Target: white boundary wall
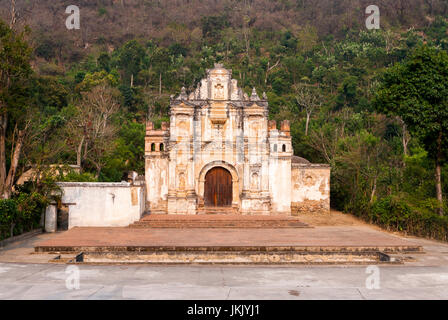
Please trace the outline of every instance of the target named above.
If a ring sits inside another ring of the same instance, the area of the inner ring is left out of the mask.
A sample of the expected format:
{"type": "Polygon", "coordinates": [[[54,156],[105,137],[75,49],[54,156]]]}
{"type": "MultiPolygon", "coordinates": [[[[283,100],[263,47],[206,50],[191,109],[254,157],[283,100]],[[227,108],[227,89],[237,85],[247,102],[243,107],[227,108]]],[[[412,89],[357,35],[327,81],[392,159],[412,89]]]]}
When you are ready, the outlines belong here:
{"type": "Polygon", "coordinates": [[[64,191],[62,199],[62,204],[69,206],[69,229],[76,227],[125,227],[139,220],[143,215],[145,208],[145,191],[143,185],[135,185],[124,183],[57,183],[64,191]]]}

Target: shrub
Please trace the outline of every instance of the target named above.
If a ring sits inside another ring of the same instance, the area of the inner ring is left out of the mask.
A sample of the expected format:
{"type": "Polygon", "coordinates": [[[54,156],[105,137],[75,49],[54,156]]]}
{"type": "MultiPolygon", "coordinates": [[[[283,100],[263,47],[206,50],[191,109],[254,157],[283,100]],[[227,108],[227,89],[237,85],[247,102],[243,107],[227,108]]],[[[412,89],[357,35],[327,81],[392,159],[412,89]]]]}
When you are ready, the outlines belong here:
{"type": "Polygon", "coordinates": [[[411,209],[405,202],[398,198],[392,196],[388,196],[374,203],[370,211],[370,217],[373,222],[378,224],[389,228],[393,228],[397,230],[402,231],[406,230],[408,221],[412,213],[411,209]]]}
{"type": "Polygon", "coordinates": [[[11,227],[17,219],[18,215],[17,205],[15,201],[10,199],[0,199],[0,239],[6,238],[10,235],[11,231],[11,227]]]}
{"type": "Polygon", "coordinates": [[[39,226],[40,220],[44,210],[48,206],[50,201],[42,195],[35,192],[31,194],[21,194],[16,198],[17,207],[18,211],[17,224],[20,228],[20,233],[31,230],[39,226]]]}
{"type": "Polygon", "coordinates": [[[368,212],[368,220],[383,227],[390,229],[401,231],[417,236],[435,239],[444,241],[448,241],[448,217],[442,217],[435,213],[434,206],[435,201],[431,199],[426,200],[415,207],[411,205],[412,201],[408,199],[395,196],[389,196],[377,201],[373,204],[368,212]]]}
{"type": "Polygon", "coordinates": [[[0,239],[4,239],[16,235],[27,232],[39,227],[42,215],[45,209],[49,205],[51,197],[44,197],[41,193],[33,192],[29,194],[21,192],[23,193],[16,193],[12,199],[0,199],[0,239]]]}

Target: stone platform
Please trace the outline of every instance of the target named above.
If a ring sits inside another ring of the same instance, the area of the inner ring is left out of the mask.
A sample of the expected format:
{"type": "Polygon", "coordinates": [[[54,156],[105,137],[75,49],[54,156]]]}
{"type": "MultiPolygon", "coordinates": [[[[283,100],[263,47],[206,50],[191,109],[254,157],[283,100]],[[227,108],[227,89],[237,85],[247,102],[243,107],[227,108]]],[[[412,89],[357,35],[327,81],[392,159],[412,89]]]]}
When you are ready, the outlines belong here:
{"type": "MultiPolygon", "coordinates": [[[[193,216],[171,215],[150,215],[127,228],[74,228],[69,231],[58,234],[51,239],[37,244],[34,252],[41,253],[72,254],[72,258],[63,262],[70,263],[108,263],[196,264],[355,264],[400,263],[397,259],[391,258],[391,254],[412,253],[422,253],[422,248],[400,238],[362,226],[339,227],[319,227],[313,228],[293,217],[277,216],[197,215],[193,216]]],[[[62,262],[59,257],[53,262],[62,262]]]]}
{"type": "Polygon", "coordinates": [[[160,229],[104,228],[75,228],[54,236],[51,240],[38,243],[35,248],[35,252],[92,252],[121,251],[177,251],[182,250],[199,251],[282,251],[321,252],[325,251],[344,252],[369,252],[378,251],[391,253],[396,252],[421,252],[422,248],[398,237],[364,227],[316,227],[318,228],[248,229],[160,229]]]}

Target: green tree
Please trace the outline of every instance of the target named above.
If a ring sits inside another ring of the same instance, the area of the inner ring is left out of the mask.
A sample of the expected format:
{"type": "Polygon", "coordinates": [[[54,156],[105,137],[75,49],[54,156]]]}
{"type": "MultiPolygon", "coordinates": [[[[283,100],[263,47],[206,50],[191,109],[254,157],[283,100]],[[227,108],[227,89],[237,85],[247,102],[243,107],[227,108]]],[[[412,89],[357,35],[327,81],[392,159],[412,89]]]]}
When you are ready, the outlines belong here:
{"type": "Polygon", "coordinates": [[[26,131],[23,119],[26,113],[26,83],[32,73],[32,70],[29,62],[32,51],[25,40],[25,33],[19,33],[14,31],[0,19],[0,197],[9,198],[13,184],[14,177],[16,172],[26,131]],[[11,161],[7,175],[6,150],[7,134],[14,136],[11,161]],[[11,125],[14,130],[8,130],[8,125],[11,125]]]}
{"type": "Polygon", "coordinates": [[[448,55],[446,51],[424,45],[418,48],[409,58],[386,71],[382,83],[378,89],[376,97],[375,104],[378,110],[389,115],[400,116],[413,134],[419,138],[424,145],[429,157],[435,161],[436,172],[435,177],[437,198],[439,202],[439,214],[443,216],[443,200],[441,174],[443,165],[446,160],[446,153],[448,142],[448,55]]]}
{"type": "Polygon", "coordinates": [[[119,64],[120,68],[123,72],[123,79],[125,82],[130,83],[130,86],[133,87],[134,79],[142,69],[144,61],[146,57],[146,52],[144,47],[136,40],[132,40],[127,43],[120,49],[119,58],[119,64]]]}
{"type": "Polygon", "coordinates": [[[108,53],[104,52],[100,54],[100,55],[98,58],[98,64],[101,69],[107,71],[105,72],[110,72],[111,66],[111,59],[108,53]]]}
{"type": "Polygon", "coordinates": [[[207,16],[201,18],[201,24],[203,37],[211,40],[212,43],[217,42],[220,38],[221,34],[221,30],[222,31],[230,25],[226,16],[207,16]]]}

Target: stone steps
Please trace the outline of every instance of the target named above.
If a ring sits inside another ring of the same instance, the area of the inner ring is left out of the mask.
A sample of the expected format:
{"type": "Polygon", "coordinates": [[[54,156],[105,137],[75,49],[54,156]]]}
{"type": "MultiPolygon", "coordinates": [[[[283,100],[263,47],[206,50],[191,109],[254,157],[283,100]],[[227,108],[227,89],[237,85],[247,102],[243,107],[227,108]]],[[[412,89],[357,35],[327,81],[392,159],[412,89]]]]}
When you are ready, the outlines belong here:
{"type": "Polygon", "coordinates": [[[273,228],[273,229],[280,228],[309,228],[309,226],[303,223],[299,222],[285,222],[281,223],[277,222],[267,222],[263,223],[251,222],[218,222],[214,221],[206,222],[178,222],[174,221],[166,222],[137,222],[129,227],[132,228],[189,228],[193,229],[200,228],[241,228],[245,229],[254,228],[264,228],[268,229],[273,228]]]}
{"type": "Polygon", "coordinates": [[[296,218],[288,217],[254,216],[228,215],[195,215],[189,216],[151,215],[145,217],[141,220],[131,225],[130,228],[186,228],[192,229],[199,228],[239,228],[243,229],[260,228],[270,229],[283,228],[309,228],[309,226],[296,218]]]}
{"type": "Polygon", "coordinates": [[[198,210],[199,215],[205,215],[203,214],[210,215],[237,215],[238,213],[237,209],[231,207],[223,208],[204,207],[200,207],[198,210]]]}
{"type": "Polygon", "coordinates": [[[359,265],[382,264],[400,264],[403,262],[398,259],[390,259],[389,255],[378,251],[352,252],[317,251],[313,252],[309,252],[297,250],[273,251],[258,251],[254,250],[236,251],[216,251],[210,250],[206,251],[188,250],[163,251],[159,249],[155,251],[139,252],[134,252],[130,251],[124,252],[83,252],[77,255],[70,263],[93,264],[160,264],[164,265],[175,264],[196,264],[241,265],[291,265],[295,264],[304,265],[323,265],[342,264],[359,265]]]}

